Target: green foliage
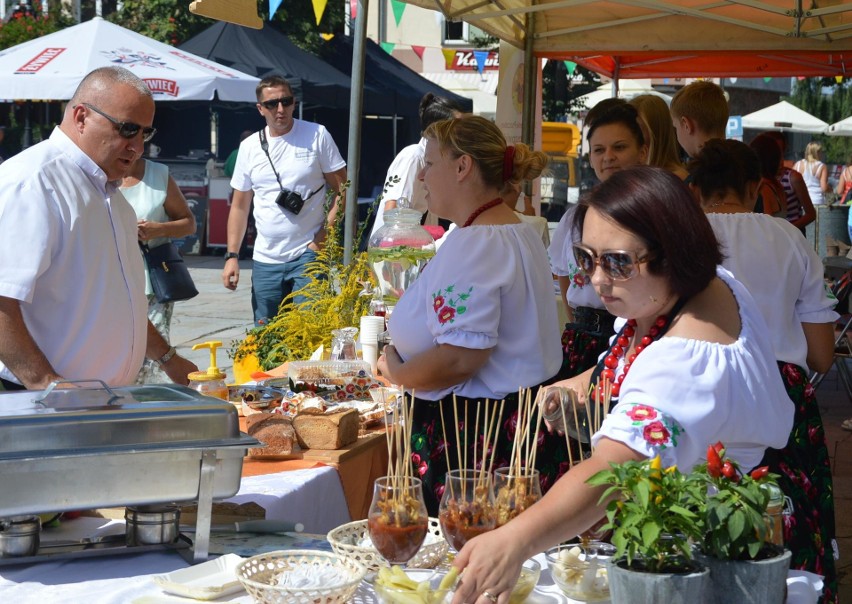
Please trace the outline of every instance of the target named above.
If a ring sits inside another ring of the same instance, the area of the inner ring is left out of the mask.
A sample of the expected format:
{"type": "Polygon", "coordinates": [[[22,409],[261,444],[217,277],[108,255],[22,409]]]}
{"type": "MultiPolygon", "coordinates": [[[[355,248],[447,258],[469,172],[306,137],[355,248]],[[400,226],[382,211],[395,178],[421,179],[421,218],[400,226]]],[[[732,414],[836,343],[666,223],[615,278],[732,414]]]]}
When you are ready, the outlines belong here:
{"type": "Polygon", "coordinates": [[[54,2],[49,5],[49,10],[47,15],[42,14],[42,6],[41,2],[34,2],[33,6],[34,16],[18,15],[13,15],[11,19],[5,23],[0,22],[0,50],[61,30],[73,23],[70,18],[62,14],[58,3],[54,2]]]}
{"type": "MultiPolygon", "coordinates": [[[[341,5],[329,2],[318,26],[311,0],[289,0],[283,3],[275,13],[272,24],[275,28],[287,35],[294,44],[307,51],[318,54],[324,42],[320,34],[328,34],[343,35],[348,13],[348,1],[344,12],[341,5]]],[[[258,2],[259,13],[264,20],[268,20],[268,2],[263,0],[258,2]]]]}
{"type": "Polygon", "coordinates": [[[636,562],[649,572],[668,572],[684,567],[684,562],[691,560],[690,539],[696,540],[701,537],[699,517],[694,504],[701,499],[701,483],[689,480],[674,467],[662,471],[658,457],[652,460],[630,461],[620,464],[610,464],[612,468],[597,473],[587,481],[594,486],[609,485],[601,498],[602,502],[614,497],[607,506],[607,523],[602,530],[613,530],[612,544],[617,547],[616,558],[625,557],[629,567],[636,562]]]}
{"type": "MultiPolygon", "coordinates": [[[[791,96],[786,99],[790,103],[830,124],[834,123],[852,115],[852,83],[848,80],[838,83],[832,78],[805,78],[796,82],[791,96]],[[828,90],[829,94],[824,93],[828,90]]],[[[852,155],[852,137],[820,135],[814,135],[813,139],[822,142],[825,160],[829,163],[848,164],[852,155]]]]}
{"type": "Polygon", "coordinates": [[[177,46],[212,25],[215,21],[190,13],[186,0],[125,0],[122,9],[113,13],[105,18],[111,22],[156,40],[173,46],[177,46]]]}
{"type": "Polygon", "coordinates": [[[542,74],[542,112],[544,121],[564,121],[565,116],[590,108],[578,101],[579,97],[597,89],[600,84],[600,76],[578,65],[576,66],[573,76],[569,77],[567,69],[563,61],[555,60],[549,60],[543,69],[542,74]]]}

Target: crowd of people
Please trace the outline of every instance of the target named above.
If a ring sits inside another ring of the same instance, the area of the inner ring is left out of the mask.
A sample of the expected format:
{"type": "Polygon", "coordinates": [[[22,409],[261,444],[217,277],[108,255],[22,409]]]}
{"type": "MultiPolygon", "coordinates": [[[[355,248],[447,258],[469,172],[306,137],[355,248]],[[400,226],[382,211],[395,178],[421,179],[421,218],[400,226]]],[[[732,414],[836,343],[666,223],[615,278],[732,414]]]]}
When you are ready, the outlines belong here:
{"type": "MultiPolygon", "coordinates": [[[[832,361],[836,302],[824,287],[821,262],[800,232],[829,191],[819,146],[809,146],[804,160],[787,171],[779,142],[767,133],[748,144],[723,140],[729,109],[721,88],[701,80],[679,90],[668,109],[659,97],[604,101],[586,115],[590,162],[599,182],[560,222],[548,249],[536,225],[515,210],[523,183],[538,178],[546,169],[548,156],[523,144],[509,144],[494,122],[463,113],[444,99],[428,95],[421,105],[422,140],[403,151],[389,171],[400,170],[380,213],[407,196],[428,222],[442,220],[452,225],[427,268],[400,299],[388,324],[392,341],[377,363],[383,377],[416,393],[411,444],[430,513],[435,515],[456,448],[477,438],[464,433],[477,423],[463,416],[458,430],[442,431],[443,420],[466,402],[505,400],[506,408],[494,457],[507,462],[519,416],[518,389],[568,388],[582,401],[605,378],[612,386],[612,403],[599,430],[592,435],[593,453],[573,466],[557,424],[535,444],[545,495],[535,506],[502,527],[470,540],[453,562],[465,573],[453,601],[506,602],[526,558],[583,532],[601,519],[600,491],[584,481],[611,463],[656,457],[687,470],[700,462],[708,444],[721,440],[744,469],[769,464],[795,508],[784,529],[795,567],[825,575],[824,603],[837,602],[833,493],[824,430],[807,372],[826,372],[832,361]],[[558,333],[552,275],[557,275],[569,323],[558,333]],[[644,430],[652,419],[667,427],[662,437],[644,430]],[[682,163],[676,142],[690,158],[682,163]]],[[[167,343],[171,307],[154,300],[138,248],[192,233],[196,222],[166,167],[142,158],[144,144],[153,136],[154,101],[146,85],[126,69],[111,67],[94,70],[83,80],[50,138],[0,164],[0,258],[16,258],[0,264],[0,383],[4,389],[41,389],[52,381],[97,378],[114,385],[161,378],[184,384],[195,367],[167,343]]],[[[278,314],[283,300],[305,282],[304,274],[345,201],[346,164],[324,126],[293,118],[297,101],[287,80],[271,75],[257,86],[257,107],[264,127],[245,136],[234,156],[223,285],[232,290],[240,285],[239,253],[251,212],[257,228],[251,286],[254,323],[260,326],[278,314]]]]}

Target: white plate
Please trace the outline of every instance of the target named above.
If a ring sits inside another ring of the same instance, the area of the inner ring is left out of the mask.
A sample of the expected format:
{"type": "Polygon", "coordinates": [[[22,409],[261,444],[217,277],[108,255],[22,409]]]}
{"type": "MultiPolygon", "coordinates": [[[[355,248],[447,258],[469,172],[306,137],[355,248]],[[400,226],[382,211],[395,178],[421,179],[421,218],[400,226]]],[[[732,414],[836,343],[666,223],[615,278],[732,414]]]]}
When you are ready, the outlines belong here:
{"type": "Polygon", "coordinates": [[[236,568],[245,559],[235,554],[226,554],[216,559],[166,574],[154,576],[153,580],[160,588],[169,593],[200,600],[210,600],[241,591],[243,588],[236,576],[236,568]]]}

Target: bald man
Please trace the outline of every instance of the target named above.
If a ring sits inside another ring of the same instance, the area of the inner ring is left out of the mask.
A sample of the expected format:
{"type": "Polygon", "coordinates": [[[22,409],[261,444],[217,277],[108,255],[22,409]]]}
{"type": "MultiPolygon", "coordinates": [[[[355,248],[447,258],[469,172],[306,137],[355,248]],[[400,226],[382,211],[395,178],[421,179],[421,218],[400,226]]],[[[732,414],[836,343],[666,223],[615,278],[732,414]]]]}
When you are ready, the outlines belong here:
{"type": "Polygon", "coordinates": [[[142,152],[144,142],[153,136],[154,101],[146,84],[125,68],[109,67],[96,70],[85,76],[67,106],[60,126],[44,141],[0,164],[0,387],[7,389],[43,389],[53,380],[99,379],[110,385],[132,384],[145,356],[158,362],[173,381],[186,384],[188,373],[198,368],[176,354],[148,321],[143,262],[137,243],[135,212],[116,187],[142,152]]]}

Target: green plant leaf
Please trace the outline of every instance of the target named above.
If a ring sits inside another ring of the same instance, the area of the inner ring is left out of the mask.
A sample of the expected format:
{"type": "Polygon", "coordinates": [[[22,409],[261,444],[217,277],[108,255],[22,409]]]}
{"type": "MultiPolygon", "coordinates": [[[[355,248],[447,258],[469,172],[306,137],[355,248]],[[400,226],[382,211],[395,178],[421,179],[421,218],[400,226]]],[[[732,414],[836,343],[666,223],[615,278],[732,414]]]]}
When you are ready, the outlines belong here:
{"type": "Polygon", "coordinates": [[[738,540],[745,530],[745,515],[741,512],[737,512],[731,514],[728,518],[728,533],[732,541],[738,540]]]}

